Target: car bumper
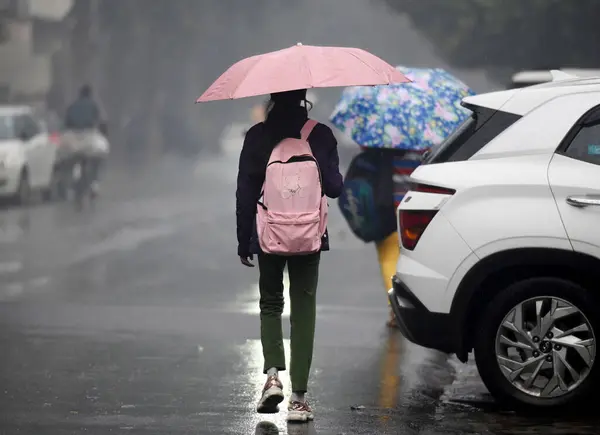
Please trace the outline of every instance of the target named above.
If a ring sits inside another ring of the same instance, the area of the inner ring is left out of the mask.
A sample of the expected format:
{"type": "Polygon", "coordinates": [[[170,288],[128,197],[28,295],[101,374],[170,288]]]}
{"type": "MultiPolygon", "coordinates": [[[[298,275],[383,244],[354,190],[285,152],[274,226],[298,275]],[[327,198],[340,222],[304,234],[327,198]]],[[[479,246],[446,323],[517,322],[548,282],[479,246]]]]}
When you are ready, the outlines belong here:
{"type": "Polygon", "coordinates": [[[449,314],[430,312],[398,277],[394,275],[392,289],[387,293],[401,333],[410,341],[418,345],[448,353],[455,353],[457,349],[457,342],[458,334],[449,314]]]}

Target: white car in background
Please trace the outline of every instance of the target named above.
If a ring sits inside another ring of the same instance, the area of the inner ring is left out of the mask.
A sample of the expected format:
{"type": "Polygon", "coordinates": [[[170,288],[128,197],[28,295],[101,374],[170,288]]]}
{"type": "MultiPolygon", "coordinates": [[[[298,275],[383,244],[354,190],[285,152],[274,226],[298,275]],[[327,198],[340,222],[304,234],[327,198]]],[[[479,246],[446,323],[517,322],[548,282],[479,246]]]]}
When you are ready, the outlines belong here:
{"type": "Polygon", "coordinates": [[[540,85],[473,96],[464,99],[463,105],[472,111],[472,116],[438,148],[432,151],[424,163],[411,176],[414,185],[398,207],[401,252],[389,297],[403,334],[417,344],[455,354],[464,363],[472,350],[482,379],[495,398],[514,406],[550,408],[575,404],[597,392],[597,383],[600,379],[600,299],[600,78],[577,78],[553,70],[554,81],[540,85]]]}
{"type": "Polygon", "coordinates": [[[51,140],[44,123],[32,108],[23,106],[0,106],[0,197],[11,197],[25,204],[30,198],[31,190],[39,190],[46,196],[50,196],[52,188],[53,169],[57,147],[51,140]]]}

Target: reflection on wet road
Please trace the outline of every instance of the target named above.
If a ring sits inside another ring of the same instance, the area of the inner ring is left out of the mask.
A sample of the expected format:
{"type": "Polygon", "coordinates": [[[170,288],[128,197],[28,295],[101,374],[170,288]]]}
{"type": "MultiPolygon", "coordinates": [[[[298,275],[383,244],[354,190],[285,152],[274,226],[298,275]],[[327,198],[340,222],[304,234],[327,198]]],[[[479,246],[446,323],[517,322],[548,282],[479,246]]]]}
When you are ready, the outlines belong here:
{"type": "MultiPolygon", "coordinates": [[[[443,355],[414,346],[384,327],[387,311],[381,292],[375,255],[371,246],[364,246],[350,236],[333,203],[331,209],[332,252],[323,256],[318,304],[319,317],[311,392],[317,419],[313,425],[287,426],[284,413],[264,417],[253,412],[263,380],[257,311],[257,272],[240,266],[235,255],[235,240],[233,191],[235,160],[226,156],[199,163],[195,171],[174,163],[139,176],[134,183],[126,177],[107,181],[104,194],[96,209],[78,212],[67,204],[35,205],[26,210],[11,208],[0,209],[0,434],[207,434],[545,434],[598,433],[599,425],[592,416],[527,418],[501,412],[487,395],[472,365],[462,366],[443,355]]],[[[289,388],[286,372],[282,379],[289,388]]]]}

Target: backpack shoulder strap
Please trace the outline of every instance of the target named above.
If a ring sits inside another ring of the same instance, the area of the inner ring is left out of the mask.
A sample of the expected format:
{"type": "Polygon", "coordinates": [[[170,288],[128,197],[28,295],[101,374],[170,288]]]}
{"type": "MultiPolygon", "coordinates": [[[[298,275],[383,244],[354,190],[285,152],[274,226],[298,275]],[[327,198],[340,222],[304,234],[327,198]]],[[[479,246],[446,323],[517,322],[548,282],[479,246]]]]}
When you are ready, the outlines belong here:
{"type": "Polygon", "coordinates": [[[301,139],[307,141],[314,128],[318,123],[318,122],[314,120],[308,119],[301,130],[301,139]]]}

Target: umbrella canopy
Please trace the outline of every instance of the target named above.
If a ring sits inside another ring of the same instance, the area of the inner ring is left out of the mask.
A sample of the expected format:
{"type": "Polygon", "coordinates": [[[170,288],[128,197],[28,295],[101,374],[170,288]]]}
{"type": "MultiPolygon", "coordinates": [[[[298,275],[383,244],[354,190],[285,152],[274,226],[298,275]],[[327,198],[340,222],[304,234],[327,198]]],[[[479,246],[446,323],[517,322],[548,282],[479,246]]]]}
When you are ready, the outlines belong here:
{"type": "Polygon", "coordinates": [[[196,102],[205,102],[219,100],[236,99],[293,90],[315,88],[378,85],[385,85],[393,83],[402,83],[410,81],[402,73],[378,57],[366,51],[357,48],[308,46],[299,44],[289,48],[247,58],[233,65],[214,82],[196,102]]]}
{"type": "Polygon", "coordinates": [[[374,87],[354,87],[345,89],[339,102],[331,116],[331,122],[338,128],[350,136],[355,142],[364,147],[375,148],[389,148],[420,151],[425,150],[440,143],[449,135],[469,116],[470,112],[461,105],[461,99],[474,94],[466,85],[443,69],[424,69],[397,67],[413,82],[402,86],[374,87]]]}

